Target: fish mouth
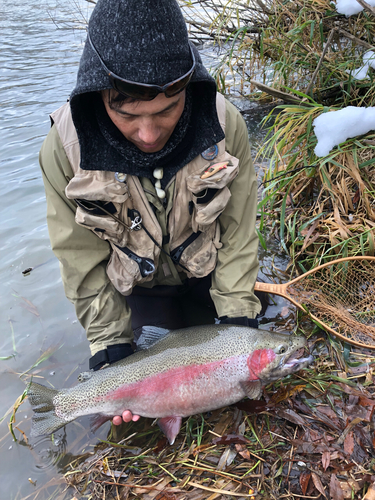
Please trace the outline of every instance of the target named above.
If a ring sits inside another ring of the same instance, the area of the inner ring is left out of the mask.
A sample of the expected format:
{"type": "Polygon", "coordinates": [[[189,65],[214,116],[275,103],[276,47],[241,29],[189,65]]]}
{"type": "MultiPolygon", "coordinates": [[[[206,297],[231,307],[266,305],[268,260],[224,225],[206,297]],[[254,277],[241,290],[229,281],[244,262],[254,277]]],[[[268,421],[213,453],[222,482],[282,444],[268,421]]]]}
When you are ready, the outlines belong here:
{"type": "Polygon", "coordinates": [[[284,369],[294,371],[292,372],[297,371],[304,368],[308,366],[312,363],[314,359],[312,355],[309,355],[309,356],[301,358],[292,358],[287,361],[284,365],[284,369]]]}
{"type": "Polygon", "coordinates": [[[284,369],[293,371],[294,372],[304,368],[311,364],[314,358],[310,355],[303,357],[304,351],[305,353],[305,348],[301,348],[293,353],[291,355],[285,362],[283,366],[284,369]]]}

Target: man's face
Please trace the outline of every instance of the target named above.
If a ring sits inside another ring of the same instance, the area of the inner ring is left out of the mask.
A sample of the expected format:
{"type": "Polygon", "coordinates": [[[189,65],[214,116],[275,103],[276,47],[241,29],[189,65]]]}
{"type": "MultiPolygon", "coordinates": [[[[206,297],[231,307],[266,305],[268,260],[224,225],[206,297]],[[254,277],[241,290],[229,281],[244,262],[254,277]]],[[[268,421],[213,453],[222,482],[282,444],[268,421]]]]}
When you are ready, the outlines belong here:
{"type": "Polygon", "coordinates": [[[103,93],[103,99],[107,113],[114,124],[120,130],[127,140],[131,142],[141,150],[146,153],[153,153],[161,150],[167,142],[174,130],[183,112],[185,103],[185,90],[172,98],[167,98],[164,94],[160,94],[154,99],[150,101],[137,101],[123,104],[117,108],[110,106],[109,99],[109,92],[103,93]]]}

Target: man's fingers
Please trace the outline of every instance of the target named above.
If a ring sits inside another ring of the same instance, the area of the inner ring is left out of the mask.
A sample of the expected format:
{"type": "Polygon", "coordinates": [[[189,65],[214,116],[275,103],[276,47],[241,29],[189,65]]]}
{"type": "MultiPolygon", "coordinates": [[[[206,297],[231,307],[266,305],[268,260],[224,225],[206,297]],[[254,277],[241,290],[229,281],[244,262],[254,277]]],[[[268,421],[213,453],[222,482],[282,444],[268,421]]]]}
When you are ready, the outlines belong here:
{"type": "Polygon", "coordinates": [[[112,421],[114,425],[120,425],[123,421],[121,417],[119,416],[115,416],[112,421]]]}
{"type": "Polygon", "coordinates": [[[123,422],[129,423],[127,422],[133,421],[135,422],[139,420],[141,416],[137,415],[133,415],[131,411],[127,410],[125,410],[122,414],[122,416],[117,416],[113,417],[112,421],[114,425],[119,425],[123,422]]]}
{"type": "Polygon", "coordinates": [[[124,422],[130,422],[132,420],[133,416],[133,415],[130,410],[125,410],[122,414],[122,418],[124,422]]]}

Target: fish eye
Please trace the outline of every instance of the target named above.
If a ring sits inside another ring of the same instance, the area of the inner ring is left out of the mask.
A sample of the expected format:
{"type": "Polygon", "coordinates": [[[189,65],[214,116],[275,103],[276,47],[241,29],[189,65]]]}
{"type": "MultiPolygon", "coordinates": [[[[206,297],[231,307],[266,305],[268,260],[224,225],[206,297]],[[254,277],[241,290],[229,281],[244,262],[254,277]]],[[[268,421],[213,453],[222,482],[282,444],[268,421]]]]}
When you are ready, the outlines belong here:
{"type": "Polygon", "coordinates": [[[279,354],[284,354],[286,351],[286,347],[282,345],[283,346],[279,346],[276,350],[276,353],[279,354]]]}

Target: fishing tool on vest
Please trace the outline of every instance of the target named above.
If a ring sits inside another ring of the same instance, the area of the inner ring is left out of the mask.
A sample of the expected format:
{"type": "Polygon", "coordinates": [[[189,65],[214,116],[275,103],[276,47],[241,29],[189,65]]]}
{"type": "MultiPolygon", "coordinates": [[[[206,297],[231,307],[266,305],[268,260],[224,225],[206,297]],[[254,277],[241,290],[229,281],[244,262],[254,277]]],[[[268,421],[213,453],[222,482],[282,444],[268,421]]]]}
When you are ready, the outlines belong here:
{"type": "Polygon", "coordinates": [[[375,349],[375,257],[365,256],[358,256],[338,259],[319,266],[285,284],[273,284],[256,282],[254,290],[266,292],[284,297],[300,309],[308,312],[312,319],[319,323],[321,327],[344,341],[360,347],[375,349]]]}
{"type": "Polygon", "coordinates": [[[210,177],[212,176],[221,170],[226,169],[229,162],[227,161],[225,162],[223,162],[217,163],[208,167],[200,177],[201,179],[205,179],[210,177]]]}
{"type": "MultiPolygon", "coordinates": [[[[110,216],[129,231],[136,231],[143,229],[148,236],[158,248],[174,262],[187,272],[189,272],[187,268],[180,263],[179,259],[184,249],[195,239],[202,233],[200,231],[194,233],[186,242],[175,249],[172,255],[165,251],[146,228],[143,223],[141,215],[139,211],[135,209],[128,209],[128,216],[131,222],[130,226],[126,224],[103,206],[103,204],[89,200],[75,199],[77,204],[86,210],[91,210],[95,209],[97,215],[104,214],[110,216]]],[[[155,266],[152,259],[141,257],[136,254],[126,247],[120,247],[115,245],[130,258],[137,262],[142,276],[145,277],[151,274],[155,271],[155,266]]]]}

